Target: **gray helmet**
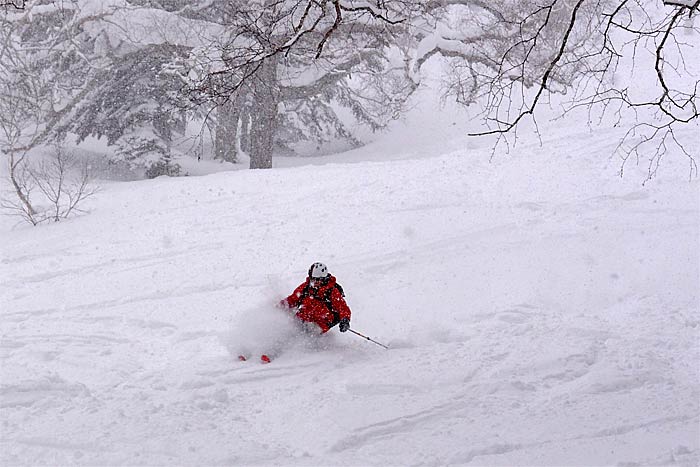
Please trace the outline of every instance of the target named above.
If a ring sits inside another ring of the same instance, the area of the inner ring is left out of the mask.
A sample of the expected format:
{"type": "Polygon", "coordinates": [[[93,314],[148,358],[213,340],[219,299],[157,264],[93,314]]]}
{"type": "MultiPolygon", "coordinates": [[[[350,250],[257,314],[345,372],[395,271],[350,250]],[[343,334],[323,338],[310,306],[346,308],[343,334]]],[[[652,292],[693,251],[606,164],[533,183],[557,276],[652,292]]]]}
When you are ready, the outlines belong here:
{"type": "Polygon", "coordinates": [[[325,279],[330,275],[325,264],[319,262],[315,262],[317,263],[312,264],[309,270],[308,274],[309,278],[316,279],[325,279]]]}

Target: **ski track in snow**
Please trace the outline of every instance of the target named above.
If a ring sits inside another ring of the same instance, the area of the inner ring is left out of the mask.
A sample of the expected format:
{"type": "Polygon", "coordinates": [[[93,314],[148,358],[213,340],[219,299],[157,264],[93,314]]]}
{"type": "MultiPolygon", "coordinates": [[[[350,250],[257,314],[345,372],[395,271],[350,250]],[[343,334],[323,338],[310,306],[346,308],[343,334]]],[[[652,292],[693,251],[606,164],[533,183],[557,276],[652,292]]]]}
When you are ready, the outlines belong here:
{"type": "Polygon", "coordinates": [[[463,150],[437,157],[219,174],[211,176],[109,185],[95,200],[91,215],[36,229],[5,230],[1,264],[0,409],[0,464],[5,465],[593,465],[698,465],[700,452],[698,269],[698,182],[658,181],[644,187],[600,174],[595,155],[613,143],[575,134],[576,158],[556,163],[557,148],[571,147],[570,141],[555,137],[540,148],[524,145],[527,157],[487,164],[486,150],[467,158],[463,150]],[[256,311],[270,306],[299,283],[309,263],[323,259],[345,288],[358,330],[393,347],[389,352],[353,336],[334,333],[321,349],[292,348],[268,365],[239,361],[227,349],[227,330],[257,322],[256,311]]]}

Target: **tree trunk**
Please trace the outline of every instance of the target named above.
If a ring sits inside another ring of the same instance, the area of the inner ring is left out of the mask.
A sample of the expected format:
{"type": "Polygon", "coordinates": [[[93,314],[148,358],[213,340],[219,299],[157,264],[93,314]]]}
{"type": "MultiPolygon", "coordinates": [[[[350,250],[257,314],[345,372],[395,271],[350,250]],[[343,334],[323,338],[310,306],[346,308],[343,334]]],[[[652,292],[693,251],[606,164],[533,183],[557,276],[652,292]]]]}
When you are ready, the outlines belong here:
{"type": "Polygon", "coordinates": [[[278,105],[280,101],[280,92],[277,77],[277,55],[266,60],[256,74],[253,92],[253,99],[251,113],[250,140],[250,169],[256,169],[271,168],[274,139],[278,124],[278,105]]]}
{"type": "Polygon", "coordinates": [[[236,142],[238,127],[239,113],[236,99],[232,99],[217,107],[217,123],[215,135],[215,159],[219,159],[227,162],[236,163],[238,158],[236,146],[236,142]]]}
{"type": "Polygon", "coordinates": [[[240,150],[247,154],[250,152],[251,143],[250,145],[250,125],[251,117],[250,112],[247,112],[242,115],[240,120],[241,124],[240,130],[239,132],[240,150]]]}
{"type": "Polygon", "coordinates": [[[17,176],[17,171],[23,162],[24,156],[20,157],[16,162],[14,153],[11,151],[9,154],[9,170],[10,179],[16,194],[21,203],[22,209],[30,220],[32,224],[36,225],[34,218],[36,212],[23,188],[24,184],[19,182],[17,176]]]}

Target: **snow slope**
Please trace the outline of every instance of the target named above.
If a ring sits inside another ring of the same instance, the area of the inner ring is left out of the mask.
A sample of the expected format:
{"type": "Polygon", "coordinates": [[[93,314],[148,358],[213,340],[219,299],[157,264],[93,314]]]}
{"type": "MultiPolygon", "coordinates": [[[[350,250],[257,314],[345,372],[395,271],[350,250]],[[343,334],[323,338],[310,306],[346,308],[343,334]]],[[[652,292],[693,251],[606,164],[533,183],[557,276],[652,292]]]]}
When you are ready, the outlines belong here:
{"type": "Polygon", "coordinates": [[[685,165],[664,167],[661,178],[642,186],[638,174],[616,179],[617,161],[606,161],[620,132],[564,128],[538,143],[524,139],[513,152],[490,161],[488,144],[468,142],[436,121],[433,127],[407,126],[367,148],[325,159],[282,159],[277,169],[104,185],[87,216],[39,228],[3,226],[0,266],[0,420],[2,465],[696,465],[700,460],[699,252],[700,217],[697,180],[688,183],[685,165]],[[333,332],[316,345],[295,344],[270,365],[236,361],[235,355],[247,337],[274,334],[286,324],[272,305],[301,281],[310,262],[325,261],[346,290],[355,329],[391,346],[389,352],[353,335],[333,332]]]}

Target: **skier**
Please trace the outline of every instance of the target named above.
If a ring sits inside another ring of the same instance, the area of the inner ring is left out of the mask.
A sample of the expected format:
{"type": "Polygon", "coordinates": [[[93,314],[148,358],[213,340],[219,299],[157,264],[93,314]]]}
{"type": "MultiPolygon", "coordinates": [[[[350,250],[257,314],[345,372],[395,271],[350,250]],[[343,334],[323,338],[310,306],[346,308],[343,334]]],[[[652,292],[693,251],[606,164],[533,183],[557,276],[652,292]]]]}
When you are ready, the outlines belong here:
{"type": "Polygon", "coordinates": [[[327,332],[338,323],[340,332],[346,332],[350,327],[351,312],[344,298],[343,288],[337,283],[336,278],[329,273],[326,266],[322,263],[316,262],[309,269],[307,279],[296,288],[292,294],[280,302],[280,307],[297,309],[296,316],[300,321],[305,331],[311,334],[319,335],[327,332]]]}
{"type": "MultiPolygon", "coordinates": [[[[317,262],[310,267],[305,281],[296,288],[292,294],[279,302],[279,307],[285,309],[295,309],[297,322],[305,333],[314,336],[319,336],[327,332],[337,324],[341,332],[347,332],[350,327],[351,312],[344,298],[344,293],[342,288],[337,282],[335,277],[328,273],[327,267],[323,264],[317,262]]],[[[275,347],[260,357],[261,363],[270,363],[272,358],[288,343],[283,340],[275,343],[275,347]]],[[[237,358],[242,361],[246,361],[250,355],[242,354],[237,358]]]]}

